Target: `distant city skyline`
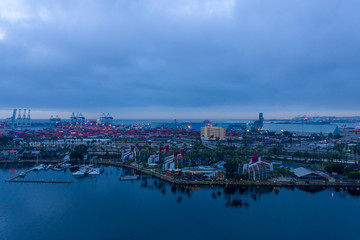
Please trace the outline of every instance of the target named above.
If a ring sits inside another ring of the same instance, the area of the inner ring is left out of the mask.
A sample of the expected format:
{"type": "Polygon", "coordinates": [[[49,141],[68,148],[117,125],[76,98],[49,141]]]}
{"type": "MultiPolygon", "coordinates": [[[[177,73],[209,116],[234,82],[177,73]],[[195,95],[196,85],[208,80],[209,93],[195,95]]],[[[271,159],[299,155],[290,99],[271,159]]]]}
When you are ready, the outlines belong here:
{"type": "Polygon", "coordinates": [[[255,118],[257,112],[264,112],[266,117],[290,118],[299,115],[317,115],[346,116],[359,115],[360,63],[360,30],[355,23],[360,22],[360,1],[310,0],[295,1],[279,0],[271,1],[219,0],[177,0],[137,1],[131,0],[49,1],[1,0],[0,5],[0,117],[4,119],[13,108],[32,108],[34,118],[46,118],[58,113],[63,118],[73,111],[80,111],[89,118],[93,118],[104,112],[108,112],[119,118],[255,118]]]}
{"type": "MultiPolygon", "coordinates": [[[[356,117],[360,116],[360,112],[355,111],[339,112],[335,113],[330,111],[296,112],[268,112],[264,111],[252,112],[240,112],[236,113],[230,112],[201,112],[200,108],[198,112],[177,112],[176,110],[170,111],[166,113],[158,112],[155,118],[153,114],[147,112],[143,109],[138,113],[131,112],[109,111],[90,112],[82,111],[67,111],[45,110],[41,110],[31,109],[31,119],[47,119],[58,115],[61,119],[69,119],[72,113],[80,112],[84,115],[86,119],[99,119],[102,113],[108,113],[116,119],[205,119],[257,119],[259,112],[263,112],[265,119],[288,119],[300,116],[318,117],[316,116],[324,117],[328,116],[345,117],[356,117]]],[[[7,110],[0,110],[0,119],[4,119],[9,118],[12,114],[13,109],[9,109],[7,110]]]]}

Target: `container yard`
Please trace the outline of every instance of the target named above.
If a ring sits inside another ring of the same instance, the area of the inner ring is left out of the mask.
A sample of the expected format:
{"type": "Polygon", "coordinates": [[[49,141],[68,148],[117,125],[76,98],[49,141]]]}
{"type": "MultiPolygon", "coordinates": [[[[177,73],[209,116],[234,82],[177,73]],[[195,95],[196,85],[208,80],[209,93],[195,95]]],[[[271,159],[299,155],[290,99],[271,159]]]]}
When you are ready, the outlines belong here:
{"type": "Polygon", "coordinates": [[[166,128],[158,129],[152,128],[147,124],[132,125],[101,124],[94,121],[90,121],[80,125],[76,124],[66,123],[52,127],[48,127],[43,129],[10,129],[0,132],[0,136],[7,136],[24,139],[29,138],[36,139],[54,138],[58,139],[65,138],[120,138],[130,136],[151,136],[155,137],[170,136],[185,136],[183,137],[199,136],[200,132],[193,129],[172,129],[166,128]]]}

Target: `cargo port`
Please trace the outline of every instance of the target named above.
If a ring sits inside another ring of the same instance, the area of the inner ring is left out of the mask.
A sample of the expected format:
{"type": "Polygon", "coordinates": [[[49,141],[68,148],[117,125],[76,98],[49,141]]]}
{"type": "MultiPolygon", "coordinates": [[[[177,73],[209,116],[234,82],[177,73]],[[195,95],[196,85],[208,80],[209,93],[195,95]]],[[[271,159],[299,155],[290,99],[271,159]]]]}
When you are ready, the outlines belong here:
{"type": "MultiPolygon", "coordinates": [[[[88,119],[80,112],[73,112],[68,119],[53,115],[47,120],[35,122],[30,116],[31,110],[14,110],[12,116],[2,122],[0,136],[2,143],[0,147],[0,161],[18,163],[25,161],[60,159],[69,156],[79,168],[72,175],[78,177],[101,174],[101,170],[91,164],[90,159],[101,162],[109,161],[113,163],[120,162],[129,166],[134,164],[142,169],[154,171],[160,174],[188,180],[216,181],[247,179],[255,182],[260,181],[302,181],[312,176],[317,180],[328,182],[346,182],[357,181],[360,177],[358,163],[359,147],[358,122],[354,121],[354,127],[339,126],[338,119],[320,119],[266,120],[263,113],[259,113],[258,118],[248,122],[234,121],[221,122],[214,120],[183,121],[179,120],[156,122],[152,121],[139,123],[128,122],[125,124],[115,119],[108,113],[102,113],[98,119],[88,119]]],[[[65,166],[57,165],[50,168],[56,171],[62,170],[65,166]]],[[[127,176],[122,179],[138,178],[136,176],[127,176]]]]}

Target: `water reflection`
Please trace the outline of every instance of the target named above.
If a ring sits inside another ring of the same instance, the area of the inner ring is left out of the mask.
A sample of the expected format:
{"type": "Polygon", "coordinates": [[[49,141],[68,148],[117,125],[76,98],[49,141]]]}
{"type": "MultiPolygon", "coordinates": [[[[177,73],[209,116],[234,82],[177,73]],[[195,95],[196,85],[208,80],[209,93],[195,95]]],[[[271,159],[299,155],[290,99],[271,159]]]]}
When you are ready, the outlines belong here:
{"type": "Polygon", "coordinates": [[[225,202],[225,206],[228,207],[237,207],[235,208],[244,207],[249,207],[250,205],[250,200],[255,201],[256,201],[260,200],[262,195],[271,193],[275,190],[274,189],[273,187],[253,187],[237,186],[233,186],[231,185],[224,188],[223,191],[225,202]]]}
{"type": "Polygon", "coordinates": [[[147,175],[142,175],[140,179],[141,179],[141,182],[140,187],[152,190],[160,191],[161,193],[165,195],[167,191],[167,188],[170,188],[170,192],[175,195],[177,196],[177,202],[180,203],[183,199],[184,196],[186,196],[190,199],[193,189],[197,187],[195,186],[183,186],[171,184],[169,184],[162,180],[157,179],[150,177],[147,175]]]}
{"type": "MultiPolygon", "coordinates": [[[[297,188],[308,193],[315,194],[328,189],[324,187],[315,187],[311,186],[303,187],[295,187],[293,186],[277,188],[279,187],[267,187],[245,186],[228,185],[224,187],[199,186],[197,185],[187,186],[171,184],[161,180],[153,178],[147,175],[142,175],[140,181],[141,181],[140,186],[146,189],[158,191],[165,195],[168,191],[177,196],[176,200],[177,204],[183,202],[186,197],[189,199],[196,190],[210,190],[210,198],[214,200],[223,200],[226,208],[240,208],[242,207],[249,208],[252,202],[260,201],[263,195],[270,194],[278,195],[282,190],[293,191],[297,188]]],[[[360,192],[359,188],[329,188],[333,190],[332,195],[335,191],[341,198],[345,198],[347,195],[356,196],[360,196],[360,192]]]]}
{"type": "Polygon", "coordinates": [[[349,187],[348,192],[350,195],[360,197],[360,189],[358,188],[350,188],[349,187]]]}
{"type": "Polygon", "coordinates": [[[323,191],[327,189],[325,187],[313,186],[299,186],[298,189],[299,189],[306,192],[311,193],[318,193],[323,191]]]}
{"type": "Polygon", "coordinates": [[[140,186],[146,189],[159,191],[163,194],[166,194],[168,190],[177,197],[176,199],[177,203],[181,203],[185,198],[190,198],[195,191],[200,190],[211,190],[210,197],[215,200],[220,199],[224,200],[225,207],[232,207],[236,208],[243,207],[250,207],[250,200],[255,201],[260,200],[262,195],[267,194],[273,193],[278,194],[280,190],[278,188],[268,187],[247,187],[241,186],[229,185],[225,187],[201,187],[196,185],[188,186],[171,184],[166,182],[162,180],[150,178],[144,174],[141,178],[140,186]]]}

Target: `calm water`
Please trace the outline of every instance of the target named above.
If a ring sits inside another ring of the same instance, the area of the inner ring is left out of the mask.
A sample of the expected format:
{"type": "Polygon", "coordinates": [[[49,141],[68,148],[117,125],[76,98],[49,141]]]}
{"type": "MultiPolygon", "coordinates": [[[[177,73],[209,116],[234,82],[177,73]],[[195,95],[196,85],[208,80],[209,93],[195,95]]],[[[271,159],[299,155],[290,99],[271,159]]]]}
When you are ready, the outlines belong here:
{"type": "Polygon", "coordinates": [[[3,166],[0,170],[0,239],[8,240],[25,239],[47,240],[68,239],[198,239],[359,239],[360,215],[360,197],[343,190],[314,190],[310,192],[298,189],[281,189],[278,193],[272,189],[243,188],[239,189],[206,188],[202,189],[174,188],[170,185],[151,178],[144,178],[138,181],[121,182],[118,180],[123,170],[108,166],[102,175],[95,178],[74,179],[70,172],[54,172],[50,171],[30,174],[24,179],[39,179],[74,180],[73,184],[34,184],[4,183],[3,180],[11,175],[10,169],[3,166]]]}

